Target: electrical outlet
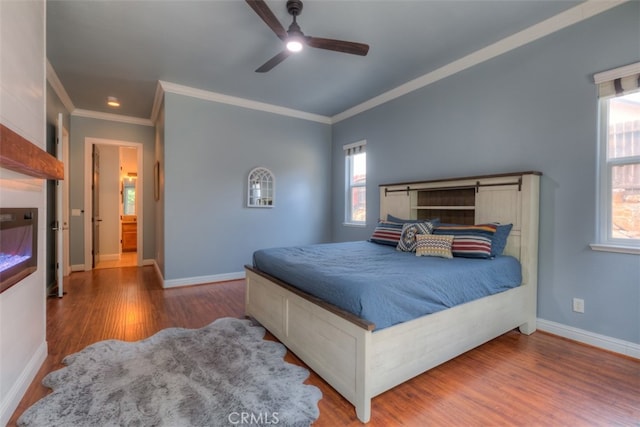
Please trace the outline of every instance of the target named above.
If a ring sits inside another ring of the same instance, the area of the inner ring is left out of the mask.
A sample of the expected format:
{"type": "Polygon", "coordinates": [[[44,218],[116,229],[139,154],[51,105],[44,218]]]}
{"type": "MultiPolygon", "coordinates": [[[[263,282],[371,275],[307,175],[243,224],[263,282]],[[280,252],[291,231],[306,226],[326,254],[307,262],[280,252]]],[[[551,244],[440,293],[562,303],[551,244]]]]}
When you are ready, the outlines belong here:
{"type": "Polygon", "coordinates": [[[584,300],[579,298],[573,298],[573,311],[576,312],[580,313],[584,313],[585,306],[584,305],[584,300]]]}

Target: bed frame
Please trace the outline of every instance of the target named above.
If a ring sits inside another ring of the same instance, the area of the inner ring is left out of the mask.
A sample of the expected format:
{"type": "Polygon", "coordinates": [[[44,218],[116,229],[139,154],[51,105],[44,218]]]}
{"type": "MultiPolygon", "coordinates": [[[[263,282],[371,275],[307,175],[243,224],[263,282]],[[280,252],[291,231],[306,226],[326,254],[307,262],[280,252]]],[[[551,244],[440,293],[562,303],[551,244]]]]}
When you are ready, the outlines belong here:
{"type": "Polygon", "coordinates": [[[442,222],[484,223],[489,222],[513,223],[505,253],[517,257],[522,264],[523,282],[519,287],[377,331],[374,325],[305,293],[250,266],[246,266],[246,315],[254,318],[351,403],[355,406],[357,416],[364,424],[370,420],[372,398],[430,369],[515,328],[526,334],[534,333],[536,326],[537,270],[539,199],[539,172],[516,173],[385,185],[380,185],[380,219],[390,214],[398,217],[418,219],[440,217],[442,222]]]}

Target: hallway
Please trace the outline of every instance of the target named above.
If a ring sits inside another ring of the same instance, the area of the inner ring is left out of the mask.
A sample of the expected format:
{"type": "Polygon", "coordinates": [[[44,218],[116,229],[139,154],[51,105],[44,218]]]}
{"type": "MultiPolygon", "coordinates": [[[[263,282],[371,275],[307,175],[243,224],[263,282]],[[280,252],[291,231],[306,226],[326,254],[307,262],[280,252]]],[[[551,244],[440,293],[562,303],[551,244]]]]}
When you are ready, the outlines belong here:
{"type": "Polygon", "coordinates": [[[120,256],[120,260],[107,260],[101,261],[96,265],[95,269],[115,268],[122,267],[133,267],[137,265],[137,252],[123,252],[120,256]]]}

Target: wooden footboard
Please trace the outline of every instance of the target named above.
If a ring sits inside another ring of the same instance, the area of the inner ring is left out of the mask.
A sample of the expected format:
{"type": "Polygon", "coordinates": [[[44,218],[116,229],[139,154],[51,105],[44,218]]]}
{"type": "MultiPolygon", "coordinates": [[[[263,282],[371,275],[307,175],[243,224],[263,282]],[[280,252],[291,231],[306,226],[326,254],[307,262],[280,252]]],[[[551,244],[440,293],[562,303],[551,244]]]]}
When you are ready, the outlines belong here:
{"type": "Polygon", "coordinates": [[[355,406],[358,417],[363,422],[369,422],[371,403],[369,365],[372,329],[373,325],[354,316],[350,321],[338,309],[331,311],[313,302],[311,297],[304,297],[302,293],[289,289],[276,280],[250,267],[246,267],[246,315],[255,319],[274,335],[290,350],[355,406]]]}
{"type": "Polygon", "coordinates": [[[354,406],[358,417],[364,424],[371,419],[371,398],[514,328],[528,324],[528,289],[526,285],[374,332],[371,324],[356,317],[350,318],[338,309],[331,310],[316,303],[313,298],[265,274],[246,266],[246,314],[259,322],[354,406]]]}

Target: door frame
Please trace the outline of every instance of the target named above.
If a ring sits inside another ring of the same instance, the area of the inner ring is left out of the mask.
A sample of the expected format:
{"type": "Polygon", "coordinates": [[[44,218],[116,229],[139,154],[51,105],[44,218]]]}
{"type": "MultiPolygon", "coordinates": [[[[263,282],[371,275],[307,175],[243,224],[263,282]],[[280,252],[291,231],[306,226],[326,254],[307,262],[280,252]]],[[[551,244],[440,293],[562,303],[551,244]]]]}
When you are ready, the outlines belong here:
{"type": "Polygon", "coordinates": [[[138,187],[136,191],[137,238],[137,266],[143,266],[143,224],[144,220],[143,213],[144,188],[143,157],[143,143],[90,137],[86,137],[84,147],[84,267],[85,271],[92,270],[92,258],[91,254],[92,244],[92,232],[91,219],[93,215],[91,183],[92,175],[92,145],[109,145],[133,147],[137,149],[138,187]]]}

